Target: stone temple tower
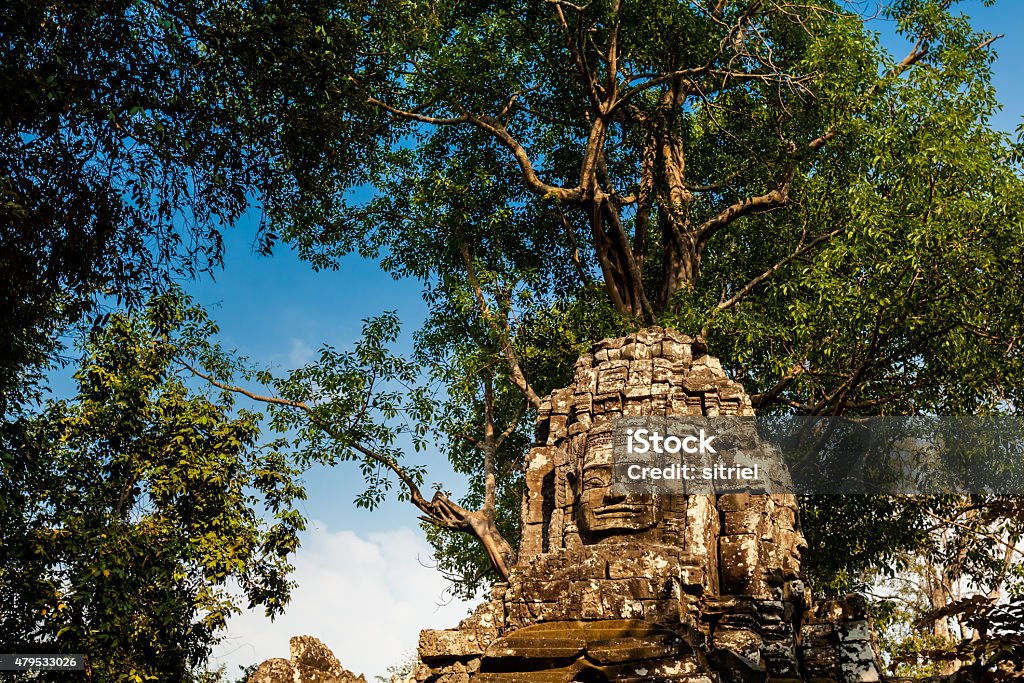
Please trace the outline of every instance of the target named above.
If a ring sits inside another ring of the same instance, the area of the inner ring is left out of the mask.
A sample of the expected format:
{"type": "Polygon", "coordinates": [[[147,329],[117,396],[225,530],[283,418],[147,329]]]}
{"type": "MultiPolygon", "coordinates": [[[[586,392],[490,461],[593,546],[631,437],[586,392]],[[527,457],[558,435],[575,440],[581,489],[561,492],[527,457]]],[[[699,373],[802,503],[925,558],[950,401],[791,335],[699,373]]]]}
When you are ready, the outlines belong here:
{"type": "Polygon", "coordinates": [[[602,341],[575,363],[573,385],[550,394],[539,411],[535,445],[526,458],[520,555],[507,584],[496,585],[493,596],[455,629],[422,631],[416,680],[432,683],[484,683],[600,681],[673,681],[697,683],[775,682],[866,683],[880,680],[863,603],[857,599],[813,605],[799,573],[802,546],[795,496],[737,494],[633,495],[613,484],[611,476],[612,419],[621,416],[753,416],[750,400],[739,384],[729,379],[701,341],[657,326],[626,337],[602,341]]]}

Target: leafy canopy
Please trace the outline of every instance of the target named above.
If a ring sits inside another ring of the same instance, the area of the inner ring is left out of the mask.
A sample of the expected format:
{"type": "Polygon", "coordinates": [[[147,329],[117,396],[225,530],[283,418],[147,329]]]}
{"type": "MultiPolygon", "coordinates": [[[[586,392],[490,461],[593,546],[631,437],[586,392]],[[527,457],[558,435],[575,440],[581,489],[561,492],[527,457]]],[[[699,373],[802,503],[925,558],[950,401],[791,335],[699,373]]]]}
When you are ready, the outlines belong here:
{"type": "Polygon", "coordinates": [[[999,106],[991,83],[992,43],[946,0],[902,0],[885,6],[882,18],[907,41],[907,54],[892,56],[854,6],[839,2],[549,2],[385,2],[263,3],[218,15],[209,28],[210,57],[239,78],[230,93],[255,145],[264,147],[281,176],[263,201],[274,227],[318,267],[338,267],[340,257],[353,251],[376,256],[393,274],[423,280],[434,315],[420,351],[447,358],[468,334],[457,322],[468,302],[486,324],[471,279],[488,299],[495,345],[511,340],[519,360],[508,376],[527,395],[524,378],[547,390],[565,379],[550,375],[530,328],[560,325],[574,338],[593,341],[580,301],[616,311],[618,330],[656,321],[704,336],[765,409],[774,406],[815,414],[864,411],[969,413],[1015,405],[1021,384],[1020,332],[1021,255],[1021,146],[989,123],[999,106]]]}
{"type": "Polygon", "coordinates": [[[214,332],[209,322],[173,293],[154,298],[140,317],[114,315],[91,335],[72,399],[51,402],[35,417],[5,425],[0,476],[0,556],[0,649],[9,652],[85,652],[93,681],[192,680],[222,633],[228,617],[245,604],[264,607],[269,616],[281,613],[290,591],[288,556],[295,551],[304,522],[295,505],[305,497],[295,469],[277,445],[258,445],[260,415],[234,408],[230,395],[208,397],[191,389],[176,361],[183,347],[214,332]]]}
{"type": "Polygon", "coordinates": [[[7,413],[31,401],[40,378],[32,373],[53,360],[60,335],[94,309],[97,298],[140,306],[154,288],[165,287],[170,277],[210,271],[221,261],[222,231],[246,212],[252,189],[268,167],[247,147],[239,145],[240,130],[221,99],[217,73],[204,66],[205,49],[186,24],[211,10],[207,2],[176,3],[92,0],[58,3],[11,0],[0,9],[0,276],[5,284],[0,293],[0,411],[7,413]]]}
{"type": "MultiPolygon", "coordinates": [[[[703,336],[754,397],[758,409],[816,414],[965,414],[1017,410],[1024,374],[1020,349],[1023,265],[1021,144],[990,124],[999,106],[991,81],[994,44],[947,0],[900,0],[884,6],[880,18],[906,42],[906,52],[892,55],[855,4],[823,0],[803,2],[469,2],[395,2],[260,3],[217,17],[207,38],[211,58],[239,77],[231,95],[256,144],[263,145],[283,180],[263,198],[271,221],[316,267],[335,268],[350,251],[377,257],[392,273],[421,280],[431,311],[416,352],[445,387],[441,447],[472,482],[465,506],[478,507],[514,538],[516,461],[529,441],[529,416],[545,392],[567,383],[572,360],[589,343],[654,321],[703,336]],[[497,445],[486,437],[510,430],[515,434],[497,445]]],[[[923,519],[918,508],[889,513],[917,515],[909,526],[886,525],[886,502],[876,509],[835,567],[820,566],[822,583],[840,585],[863,568],[860,541],[873,540],[877,562],[893,555],[923,519]]],[[[443,566],[473,585],[483,569],[469,542],[438,534],[443,566]]],[[[828,532],[851,511],[848,502],[818,501],[807,519],[813,543],[830,544],[828,532]]]]}

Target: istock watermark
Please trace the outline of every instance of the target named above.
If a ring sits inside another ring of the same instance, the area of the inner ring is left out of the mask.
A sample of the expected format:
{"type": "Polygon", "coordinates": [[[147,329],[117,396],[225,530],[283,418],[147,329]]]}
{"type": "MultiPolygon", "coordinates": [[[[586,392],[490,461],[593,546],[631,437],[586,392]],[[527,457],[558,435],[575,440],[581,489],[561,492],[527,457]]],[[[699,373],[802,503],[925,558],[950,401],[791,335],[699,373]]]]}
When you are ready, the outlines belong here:
{"type": "Polygon", "coordinates": [[[665,436],[658,432],[643,428],[638,429],[626,428],[627,452],[643,454],[651,452],[660,454],[665,453],[676,454],[680,453],[695,454],[712,454],[717,453],[711,443],[716,437],[707,435],[704,429],[700,429],[698,435],[678,436],[672,434],[665,436]]]}
{"type": "Polygon", "coordinates": [[[1024,495],[1024,419],[1014,416],[907,417],[729,417],[620,417],[613,420],[612,474],[614,482],[632,493],[663,493],[674,494],[735,492],[829,494],[982,494],[1024,495]]]}

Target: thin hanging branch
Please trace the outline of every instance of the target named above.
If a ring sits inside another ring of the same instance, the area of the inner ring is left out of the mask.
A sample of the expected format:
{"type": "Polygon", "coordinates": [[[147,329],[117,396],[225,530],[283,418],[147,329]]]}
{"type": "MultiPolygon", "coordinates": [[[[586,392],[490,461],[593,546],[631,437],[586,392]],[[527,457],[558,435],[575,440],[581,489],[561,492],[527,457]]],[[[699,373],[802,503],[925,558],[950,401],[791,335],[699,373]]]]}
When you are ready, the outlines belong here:
{"type": "Polygon", "coordinates": [[[329,424],[320,419],[314,408],[305,402],[258,394],[243,387],[225,383],[196,368],[183,359],[179,359],[180,363],[196,376],[223,390],[239,394],[258,402],[291,408],[304,412],[313,424],[329,436],[348,446],[370,460],[384,467],[396,475],[408,491],[410,502],[423,513],[422,520],[439,527],[471,534],[479,540],[487,552],[493,567],[503,579],[507,579],[516,556],[514,549],[502,536],[495,525],[493,509],[489,512],[486,508],[474,511],[465,509],[438,490],[429,501],[423,496],[416,481],[410,473],[392,458],[340,433],[329,424]]]}
{"type": "Polygon", "coordinates": [[[540,408],[541,400],[527,379],[522,370],[512,342],[512,337],[507,316],[494,314],[487,303],[482,287],[476,274],[468,244],[464,241],[459,245],[466,270],[469,283],[473,291],[481,318],[491,329],[497,339],[509,371],[509,378],[535,408],[540,408]]]}

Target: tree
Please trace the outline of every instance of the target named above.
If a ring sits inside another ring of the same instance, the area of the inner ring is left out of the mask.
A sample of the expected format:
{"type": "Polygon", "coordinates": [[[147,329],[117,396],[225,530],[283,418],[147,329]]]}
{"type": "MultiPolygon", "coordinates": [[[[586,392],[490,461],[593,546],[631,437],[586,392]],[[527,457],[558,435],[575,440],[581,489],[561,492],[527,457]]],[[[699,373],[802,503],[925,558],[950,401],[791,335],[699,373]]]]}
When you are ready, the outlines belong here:
{"type": "Polygon", "coordinates": [[[257,416],[233,412],[231,401],[194,395],[174,374],[174,344],[185,344],[179,328],[203,324],[162,297],[143,316],[139,311],[152,294],[166,292],[172,281],[215,269],[221,257],[221,233],[249,208],[249,191],[268,168],[238,141],[237,120],[227,113],[211,71],[202,69],[205,49],[175,17],[204,15],[211,3],[99,2],[43,3],[15,0],[0,7],[0,301],[0,604],[0,646],[7,652],[42,650],[89,653],[91,676],[102,680],[152,676],[182,681],[204,657],[236,600],[225,592],[225,580],[239,581],[246,598],[276,614],[287,597],[287,561],[302,519],[290,506],[300,493],[291,462],[283,452],[257,447],[257,416]],[[91,337],[75,400],[43,404],[46,372],[71,361],[64,356],[77,332],[91,337]],[[266,516],[281,516],[268,528],[259,516],[262,504],[266,516]],[[142,318],[102,315],[115,308],[142,318]]]}
{"type": "Polygon", "coordinates": [[[202,15],[206,3],[108,2],[39,3],[28,0],[12,0],[0,9],[0,222],[0,276],[6,284],[0,294],[0,410],[6,417],[35,398],[39,369],[54,362],[61,335],[97,308],[97,299],[138,306],[172,277],[212,270],[220,262],[222,230],[248,209],[247,193],[262,165],[242,147],[207,72],[200,69],[203,48],[174,22],[174,15],[202,15]]]}
{"type": "MultiPolygon", "coordinates": [[[[339,440],[368,470],[389,469],[430,523],[484,540],[492,566],[501,575],[513,544],[494,540],[510,526],[498,500],[511,501],[515,460],[528,440],[523,426],[544,393],[565,382],[572,358],[587,341],[655,322],[701,334],[749,389],[759,410],[808,414],[941,413],[1016,410],[1022,385],[1021,340],[1021,146],[988,124],[997,104],[990,81],[993,37],[977,33],[949,0],[899,0],[882,10],[908,44],[906,54],[891,57],[866,19],[841,2],[517,2],[269,3],[214,17],[200,32],[214,62],[238,78],[229,92],[254,144],[262,146],[287,178],[262,197],[271,223],[318,267],[337,267],[339,257],[354,250],[377,257],[394,274],[422,279],[432,311],[416,353],[446,386],[442,447],[457,466],[473,474],[473,490],[460,506],[441,491],[430,501],[418,494],[396,453],[375,450],[381,434],[359,427],[339,440]]],[[[447,567],[473,583],[475,560],[454,540],[457,560],[447,567]]],[[[310,416],[324,395],[309,386],[287,400],[310,416]]],[[[843,507],[821,503],[822,524],[843,507]]]]}
{"type": "Polygon", "coordinates": [[[304,520],[294,505],[305,497],[295,470],[275,444],[258,445],[259,414],[234,410],[230,396],[207,397],[190,388],[173,360],[185,347],[213,331],[208,321],[173,293],[154,298],[139,318],[116,314],[91,335],[85,361],[77,374],[78,394],[74,399],[50,402],[44,411],[7,432],[6,450],[20,457],[4,461],[0,486],[0,523],[3,529],[0,580],[0,648],[6,652],[85,652],[87,679],[99,681],[194,681],[230,615],[239,610],[241,601],[265,608],[269,616],[280,613],[290,592],[288,557],[297,547],[304,520]]]}

